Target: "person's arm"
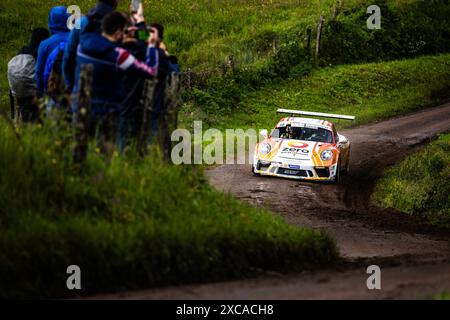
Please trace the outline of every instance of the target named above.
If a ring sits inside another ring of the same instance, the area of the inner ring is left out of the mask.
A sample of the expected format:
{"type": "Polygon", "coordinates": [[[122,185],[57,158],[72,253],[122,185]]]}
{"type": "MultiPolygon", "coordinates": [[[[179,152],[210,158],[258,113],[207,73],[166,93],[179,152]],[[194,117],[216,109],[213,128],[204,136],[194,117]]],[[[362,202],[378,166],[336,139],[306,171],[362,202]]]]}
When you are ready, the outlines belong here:
{"type": "Polygon", "coordinates": [[[46,62],[47,55],[46,48],[47,48],[44,43],[41,43],[39,47],[38,52],[36,64],[36,73],[35,78],[36,76],[37,92],[38,96],[42,96],[43,95],[44,87],[44,73],[46,62]]]}
{"type": "MultiPolygon", "coordinates": [[[[130,74],[134,74],[138,76],[141,76],[145,78],[151,78],[157,76],[158,66],[158,56],[154,57],[155,63],[153,64],[148,64],[138,60],[131,54],[126,50],[122,48],[116,48],[115,52],[117,56],[115,62],[116,60],[116,66],[123,71],[130,74]]],[[[148,50],[147,53],[146,63],[149,58],[149,52],[153,50],[148,50]]]]}
{"type": "Polygon", "coordinates": [[[159,67],[159,52],[158,48],[153,45],[149,45],[147,49],[146,58],[145,62],[148,66],[156,69],[157,71],[159,67]]]}
{"type": "Polygon", "coordinates": [[[70,33],[66,46],[63,57],[62,66],[62,71],[64,79],[65,86],[70,90],[73,86],[74,78],[74,73],[76,61],[76,52],[79,42],[79,35],[80,29],[73,29],[70,33]]]}
{"type": "Polygon", "coordinates": [[[86,16],[82,16],[80,23],[80,29],[74,29],[70,32],[65,50],[64,51],[63,59],[62,64],[62,71],[65,85],[70,91],[73,87],[74,83],[76,63],[77,49],[80,42],[80,37],[82,32],[85,28],[88,23],[88,20],[86,16]]]}

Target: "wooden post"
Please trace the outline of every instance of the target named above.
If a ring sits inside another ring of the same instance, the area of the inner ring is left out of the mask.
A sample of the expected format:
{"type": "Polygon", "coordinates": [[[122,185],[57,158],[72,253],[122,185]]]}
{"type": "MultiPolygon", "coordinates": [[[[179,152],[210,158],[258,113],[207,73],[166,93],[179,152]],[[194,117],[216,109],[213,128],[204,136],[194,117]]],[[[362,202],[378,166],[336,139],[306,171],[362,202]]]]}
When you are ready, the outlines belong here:
{"type": "Polygon", "coordinates": [[[228,60],[227,63],[228,68],[232,71],[235,71],[236,64],[236,60],[234,55],[229,55],[227,59],[228,60]]]}
{"type": "Polygon", "coordinates": [[[143,113],[142,122],[141,126],[138,140],[137,145],[138,152],[140,156],[144,156],[147,150],[148,144],[150,122],[150,118],[153,111],[154,99],[154,94],[156,85],[158,81],[155,79],[147,79],[144,84],[144,88],[141,100],[141,104],[143,108],[143,113]]]}
{"type": "Polygon", "coordinates": [[[337,16],[339,13],[340,8],[341,6],[341,2],[340,0],[336,0],[336,2],[334,8],[333,7],[332,21],[336,21],[337,16]]]}
{"type": "Polygon", "coordinates": [[[306,31],[306,39],[305,37],[306,42],[305,47],[307,52],[310,53],[311,45],[312,30],[309,26],[306,31]]]}
{"type": "Polygon", "coordinates": [[[273,45],[272,43],[273,48],[272,49],[274,54],[276,54],[278,52],[279,48],[279,41],[278,37],[275,37],[273,40],[273,45]]]}
{"type": "Polygon", "coordinates": [[[184,88],[188,90],[191,90],[192,88],[192,70],[191,68],[187,68],[182,74],[182,83],[184,88]]]}
{"type": "Polygon", "coordinates": [[[165,160],[169,163],[171,160],[171,152],[172,148],[171,133],[172,132],[177,129],[178,123],[178,116],[179,108],[182,102],[181,95],[181,87],[180,76],[174,73],[172,73],[166,84],[164,96],[164,101],[166,113],[165,117],[166,124],[162,126],[160,134],[160,140],[159,142],[163,152],[165,160]]]}
{"type": "Polygon", "coordinates": [[[88,150],[89,130],[89,119],[91,111],[91,91],[93,67],[92,64],[85,64],[81,66],[79,85],[79,91],[77,99],[78,106],[76,114],[75,131],[75,138],[74,161],[75,163],[80,164],[86,160],[88,150]]]}
{"type": "Polygon", "coordinates": [[[317,28],[316,45],[316,49],[315,56],[316,60],[318,59],[320,52],[320,44],[322,31],[324,20],[323,14],[322,16],[321,14],[320,19],[317,28]]]}

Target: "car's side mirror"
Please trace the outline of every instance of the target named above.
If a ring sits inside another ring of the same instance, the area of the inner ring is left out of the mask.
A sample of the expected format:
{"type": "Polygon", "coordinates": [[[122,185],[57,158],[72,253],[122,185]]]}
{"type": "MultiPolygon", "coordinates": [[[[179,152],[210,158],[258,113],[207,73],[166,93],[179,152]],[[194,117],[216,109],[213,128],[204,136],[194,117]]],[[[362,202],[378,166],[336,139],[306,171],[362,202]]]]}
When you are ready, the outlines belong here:
{"type": "Polygon", "coordinates": [[[265,129],[261,130],[260,131],[260,137],[264,139],[267,139],[268,137],[268,131],[265,129]]]}

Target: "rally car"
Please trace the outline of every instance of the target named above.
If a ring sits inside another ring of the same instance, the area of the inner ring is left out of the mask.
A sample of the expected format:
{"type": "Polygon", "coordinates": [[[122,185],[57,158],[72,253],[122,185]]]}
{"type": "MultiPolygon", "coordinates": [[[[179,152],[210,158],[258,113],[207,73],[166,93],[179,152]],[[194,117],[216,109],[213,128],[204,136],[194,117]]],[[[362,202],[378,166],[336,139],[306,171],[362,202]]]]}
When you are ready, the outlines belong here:
{"type": "Polygon", "coordinates": [[[268,136],[267,130],[261,130],[262,142],[256,144],[252,168],[252,172],[256,175],[265,175],[296,179],[339,182],[341,175],[349,171],[350,141],[344,136],[338,133],[333,123],[323,120],[293,116],[298,115],[342,119],[355,121],[355,116],[340,115],[283,109],[278,109],[277,112],[290,114],[290,117],[282,118],[268,136]]]}

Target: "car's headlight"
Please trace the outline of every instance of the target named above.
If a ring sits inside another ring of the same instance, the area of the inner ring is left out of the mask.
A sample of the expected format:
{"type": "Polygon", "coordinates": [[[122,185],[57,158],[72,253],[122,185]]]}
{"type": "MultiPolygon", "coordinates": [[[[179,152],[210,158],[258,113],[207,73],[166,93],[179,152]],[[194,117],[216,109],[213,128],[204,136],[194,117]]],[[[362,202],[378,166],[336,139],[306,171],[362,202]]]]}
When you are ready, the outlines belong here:
{"type": "Polygon", "coordinates": [[[333,155],[333,154],[332,150],[324,150],[321,154],[321,159],[324,161],[328,161],[332,159],[333,155]]]}
{"type": "Polygon", "coordinates": [[[263,155],[267,155],[271,150],[271,148],[270,144],[266,143],[261,143],[260,146],[259,151],[260,149],[260,154],[263,155]]]}

